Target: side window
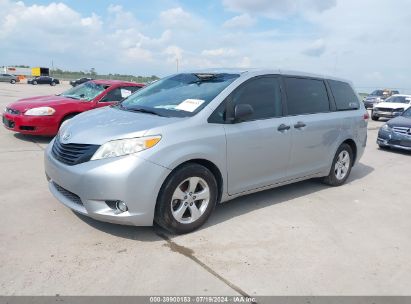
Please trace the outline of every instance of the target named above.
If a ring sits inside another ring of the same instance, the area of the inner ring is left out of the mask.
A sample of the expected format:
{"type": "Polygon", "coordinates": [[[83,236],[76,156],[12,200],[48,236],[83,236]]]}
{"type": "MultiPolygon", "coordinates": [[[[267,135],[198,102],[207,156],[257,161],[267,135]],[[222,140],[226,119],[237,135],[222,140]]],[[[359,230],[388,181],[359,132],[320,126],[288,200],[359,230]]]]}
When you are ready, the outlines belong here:
{"type": "Polygon", "coordinates": [[[330,112],[330,106],[327,92],[325,84],[323,80],[301,78],[285,77],[284,80],[286,88],[288,113],[289,115],[310,114],[325,112],[330,112]]]}
{"type": "Polygon", "coordinates": [[[121,90],[123,88],[115,88],[106,94],[106,96],[102,98],[100,102],[115,102],[120,101],[125,97],[122,97],[121,90]]]}
{"type": "Polygon", "coordinates": [[[121,93],[122,99],[123,99],[129,96],[141,88],[137,86],[128,86],[126,87],[122,87],[121,89],[121,93]]]}
{"type": "Polygon", "coordinates": [[[254,110],[253,115],[247,119],[248,121],[278,117],[282,116],[282,108],[281,97],[280,82],[278,77],[262,77],[249,80],[249,81],[242,85],[232,93],[228,107],[228,111],[233,112],[236,105],[243,104],[248,104],[252,106],[254,110]]]}
{"type": "Polygon", "coordinates": [[[357,97],[353,90],[349,84],[344,82],[332,80],[328,80],[330,87],[336,103],[337,111],[350,110],[354,110],[359,108],[359,102],[357,97]]]}

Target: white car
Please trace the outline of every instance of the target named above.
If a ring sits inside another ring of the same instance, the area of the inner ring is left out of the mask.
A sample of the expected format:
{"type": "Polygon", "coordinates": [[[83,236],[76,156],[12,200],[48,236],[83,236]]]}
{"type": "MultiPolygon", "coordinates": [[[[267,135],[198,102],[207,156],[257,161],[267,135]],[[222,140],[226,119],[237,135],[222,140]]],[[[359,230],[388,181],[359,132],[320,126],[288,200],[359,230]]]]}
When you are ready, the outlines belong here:
{"type": "Polygon", "coordinates": [[[371,115],[372,120],[377,120],[381,117],[388,118],[393,118],[400,115],[411,106],[411,95],[396,94],[390,97],[383,102],[374,105],[371,115]]]}

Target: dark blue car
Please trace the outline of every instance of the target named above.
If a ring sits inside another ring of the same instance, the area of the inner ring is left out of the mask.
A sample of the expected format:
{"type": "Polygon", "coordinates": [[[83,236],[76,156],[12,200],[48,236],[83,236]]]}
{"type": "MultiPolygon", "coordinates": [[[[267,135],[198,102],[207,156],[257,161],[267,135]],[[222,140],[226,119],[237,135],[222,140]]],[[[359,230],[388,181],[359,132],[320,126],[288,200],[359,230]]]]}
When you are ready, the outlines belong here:
{"type": "Polygon", "coordinates": [[[402,115],[390,120],[380,128],[377,140],[377,144],[382,148],[388,147],[401,149],[411,151],[411,107],[405,111],[402,115]]]}

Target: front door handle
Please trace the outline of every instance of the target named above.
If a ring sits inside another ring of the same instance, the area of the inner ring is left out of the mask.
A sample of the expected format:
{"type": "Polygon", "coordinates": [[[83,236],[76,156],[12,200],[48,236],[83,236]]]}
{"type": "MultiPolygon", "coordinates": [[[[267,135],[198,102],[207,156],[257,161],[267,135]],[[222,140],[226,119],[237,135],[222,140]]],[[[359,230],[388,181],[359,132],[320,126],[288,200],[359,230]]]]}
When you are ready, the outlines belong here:
{"type": "Polygon", "coordinates": [[[282,125],[278,126],[277,130],[281,132],[284,131],[289,130],[290,128],[290,126],[289,125],[281,124],[282,125]]]}
{"type": "Polygon", "coordinates": [[[306,126],[306,124],[302,122],[296,122],[298,123],[294,125],[294,128],[299,129],[300,129],[306,126]]]}

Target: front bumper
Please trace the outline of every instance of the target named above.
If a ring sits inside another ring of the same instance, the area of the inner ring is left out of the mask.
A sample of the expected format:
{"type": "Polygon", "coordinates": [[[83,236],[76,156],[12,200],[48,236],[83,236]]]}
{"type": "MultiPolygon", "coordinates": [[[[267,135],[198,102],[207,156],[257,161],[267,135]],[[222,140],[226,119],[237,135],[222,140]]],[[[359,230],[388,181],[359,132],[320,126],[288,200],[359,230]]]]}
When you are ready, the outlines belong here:
{"type": "Polygon", "coordinates": [[[383,111],[373,110],[373,115],[378,117],[387,118],[394,118],[401,115],[404,112],[389,112],[383,111]]]}
{"type": "Polygon", "coordinates": [[[40,135],[47,136],[54,136],[58,131],[59,126],[54,116],[25,116],[21,114],[17,115],[12,114],[8,113],[3,113],[2,120],[3,125],[6,129],[24,134],[40,135]]]}
{"type": "Polygon", "coordinates": [[[411,136],[407,135],[398,134],[393,131],[388,131],[380,130],[378,134],[377,140],[377,144],[383,147],[388,147],[405,150],[410,151],[411,151],[411,136]]]}
{"type": "Polygon", "coordinates": [[[159,191],[163,182],[170,172],[170,170],[134,155],[86,162],[78,165],[68,166],[56,160],[51,153],[52,141],[45,151],[45,170],[49,183],[49,188],[52,194],[63,204],[77,212],[98,220],[120,224],[140,226],[151,226],[153,222],[155,206],[159,191]],[[120,212],[108,202],[121,200],[128,205],[128,211],[120,212]]]}

